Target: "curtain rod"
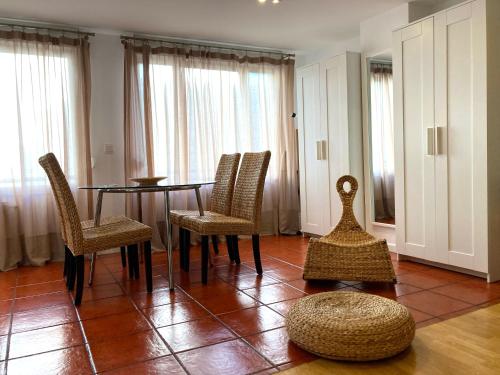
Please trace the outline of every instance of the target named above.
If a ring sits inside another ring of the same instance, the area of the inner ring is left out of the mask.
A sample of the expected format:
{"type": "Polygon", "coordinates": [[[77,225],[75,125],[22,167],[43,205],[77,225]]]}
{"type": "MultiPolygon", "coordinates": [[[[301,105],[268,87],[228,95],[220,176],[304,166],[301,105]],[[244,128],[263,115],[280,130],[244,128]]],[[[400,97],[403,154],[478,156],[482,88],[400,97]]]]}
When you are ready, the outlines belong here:
{"type": "Polygon", "coordinates": [[[287,57],[295,57],[295,55],[276,50],[260,50],[253,48],[232,47],[219,45],[215,43],[206,43],[206,44],[198,42],[180,41],[170,39],[152,38],[129,36],[125,35],[121,35],[120,37],[122,41],[125,40],[130,40],[148,42],[159,42],[168,43],[176,45],[192,46],[201,47],[210,47],[218,49],[227,50],[247,52],[265,53],[281,55],[287,57]]]}
{"type": "Polygon", "coordinates": [[[0,27],[20,28],[25,29],[44,30],[56,32],[78,34],[86,36],[95,36],[95,33],[69,29],[57,28],[42,26],[37,26],[18,23],[12,23],[0,22],[0,27]]]}

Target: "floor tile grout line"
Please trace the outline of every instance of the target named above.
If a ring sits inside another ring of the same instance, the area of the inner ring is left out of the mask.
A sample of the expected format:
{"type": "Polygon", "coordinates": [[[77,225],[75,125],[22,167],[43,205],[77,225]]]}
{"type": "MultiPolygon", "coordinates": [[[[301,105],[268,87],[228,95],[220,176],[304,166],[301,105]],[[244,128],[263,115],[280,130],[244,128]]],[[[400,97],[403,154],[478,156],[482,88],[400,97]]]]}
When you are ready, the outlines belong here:
{"type": "MultiPolygon", "coordinates": [[[[169,351],[172,356],[174,357],[177,362],[185,372],[186,374],[190,374],[188,370],[175,353],[174,351],[168,343],[159,332],[157,328],[154,325],[137,305],[131,296],[131,294],[128,294],[124,287],[118,282],[121,288],[125,295],[129,300],[142,317],[147,321],[151,328],[160,339],[165,345],[169,351]]],[[[165,357],[166,356],[161,356],[155,358],[137,362],[135,363],[141,363],[156,359],[165,357]]],[[[112,275],[115,280],[117,279],[112,275]]],[[[127,267],[129,264],[127,261],[127,267]]],[[[154,287],[153,290],[154,292],[154,287]]]]}
{"type": "MultiPolygon", "coordinates": [[[[219,318],[219,315],[227,314],[238,311],[239,311],[266,306],[262,304],[256,307],[255,306],[242,309],[235,310],[230,312],[222,313],[217,315],[213,313],[203,305],[186,290],[182,288],[182,286],[177,285],[184,293],[208,313],[209,316],[214,319],[225,328],[229,331],[235,336],[233,339],[224,341],[214,344],[210,344],[195,348],[183,351],[185,352],[215,345],[225,342],[240,340],[246,345],[248,346],[270,365],[270,367],[252,372],[249,374],[253,374],[272,368],[277,369],[277,366],[268,358],[254,347],[241,335],[234,330],[227,324],[223,320],[219,318]]],[[[215,279],[216,278],[232,287],[234,286],[225,280],[215,275],[215,279]]],[[[257,302],[262,303],[251,296],[249,296],[245,293],[249,297],[257,302]]],[[[235,287],[236,290],[240,290],[239,289],[235,287]]]]}
{"type": "MultiPolygon", "coordinates": [[[[239,337],[234,337],[226,339],[225,339],[219,342],[212,344],[208,344],[202,345],[187,349],[176,351],[175,350],[175,354],[183,354],[187,352],[204,348],[216,345],[233,341],[236,341],[240,339],[239,337]]],[[[193,320],[192,322],[196,321],[197,320],[193,320]]],[[[183,322],[186,323],[190,323],[188,322],[183,322]]],[[[184,323],[179,323],[182,324],[184,323]]],[[[170,326],[165,326],[168,327],[170,326]]],[[[166,327],[161,327],[164,328],[166,327]]]]}
{"type": "MultiPolygon", "coordinates": [[[[39,294],[35,295],[19,297],[15,298],[19,300],[24,300],[26,299],[39,297],[43,296],[47,296],[51,295],[60,294],[66,293],[66,290],[59,290],[61,291],[56,291],[52,292],[39,294]]],[[[52,306],[54,305],[49,305],[52,306]]]]}
{"type": "MultiPolygon", "coordinates": [[[[109,316],[119,315],[127,312],[125,310],[124,312],[120,312],[109,314],[102,316],[82,319],[78,312],[76,315],[76,319],[74,320],[53,324],[48,325],[40,327],[27,329],[25,330],[14,332],[12,331],[11,335],[15,335],[32,331],[43,330],[41,329],[51,328],[68,324],[83,322],[109,316]]],[[[22,311],[11,314],[13,315],[12,321],[16,314],[30,313],[34,313],[36,311],[43,310],[47,310],[59,307],[71,305],[73,307],[75,307],[73,303],[67,305],[63,303],[60,304],[52,305],[40,308],[36,308],[22,311]]],[[[87,301],[87,302],[100,301],[107,299],[116,298],[121,296],[111,296],[109,297],[101,298],[87,301]]]]}
{"type": "Polygon", "coordinates": [[[95,365],[94,356],[93,357],[92,352],[90,349],[90,345],[87,338],[87,334],[85,333],[85,329],[84,329],[82,320],[80,318],[80,312],[79,312],[77,307],[75,306],[76,317],[78,318],[78,325],[80,328],[80,332],[82,333],[83,343],[85,346],[85,350],[89,359],[90,365],[93,374],[97,374],[97,369],[95,365]]]}
{"type": "Polygon", "coordinates": [[[82,343],[71,345],[44,351],[21,356],[8,359],[11,361],[27,358],[45,354],[50,353],[57,352],[62,350],[66,350],[68,349],[82,347],[86,345],[83,341],[82,343]]]}
{"type": "Polygon", "coordinates": [[[7,344],[5,350],[5,359],[4,357],[5,362],[4,373],[7,374],[8,370],[10,351],[12,333],[12,329],[14,317],[14,307],[16,299],[17,287],[18,280],[19,276],[19,272],[17,268],[16,269],[16,290],[14,290],[13,297],[11,301],[10,312],[10,319],[8,335],[7,340],[7,344]]]}
{"type": "MultiPolygon", "coordinates": [[[[214,314],[204,306],[200,302],[194,298],[183,289],[180,287],[182,291],[188,295],[195,302],[204,309],[214,318],[234,335],[235,335],[237,340],[241,340],[255,352],[272,366],[275,366],[273,362],[269,359],[262,353],[257,350],[252,346],[239,334],[228,325],[224,321],[214,314]]],[[[255,300],[260,303],[261,302],[254,298],[249,296],[251,298],[255,300]]],[[[234,311],[240,311],[239,309],[234,311]]],[[[210,344],[206,346],[211,346],[210,344]]],[[[221,281],[225,282],[224,280],[221,281]]],[[[262,306],[257,306],[260,307],[262,306]]],[[[224,314],[219,314],[222,315],[224,314]]]]}
{"type": "Polygon", "coordinates": [[[65,281],[64,277],[62,278],[56,279],[39,282],[29,283],[31,284],[26,284],[16,285],[16,288],[32,287],[33,286],[45,284],[58,283],[62,282],[65,283],[65,281]]]}
{"type": "Polygon", "coordinates": [[[458,285],[456,284],[448,284],[446,285],[440,286],[431,288],[426,290],[435,294],[442,295],[440,296],[445,296],[452,299],[458,300],[458,301],[470,304],[474,306],[479,305],[483,303],[486,303],[492,300],[497,299],[500,297],[500,292],[499,292],[497,297],[493,297],[484,302],[477,303],[473,303],[465,300],[450,296],[446,294],[438,293],[440,292],[435,291],[435,289],[439,289],[439,288],[448,286],[453,285],[458,285]]]}
{"type": "Polygon", "coordinates": [[[25,331],[12,332],[12,336],[21,334],[25,334],[29,332],[33,332],[38,331],[45,329],[57,327],[72,324],[77,324],[79,323],[79,319],[71,321],[55,324],[42,327],[39,327],[31,329],[23,330],[25,331]]]}
{"type": "MultiPolygon", "coordinates": [[[[71,321],[60,323],[50,325],[36,328],[28,329],[24,331],[14,332],[11,334],[15,335],[19,333],[29,332],[30,331],[34,331],[46,328],[56,327],[62,325],[76,323],[80,321],[84,322],[90,320],[99,319],[99,318],[122,314],[128,311],[123,311],[119,312],[115,312],[101,316],[98,316],[90,318],[83,318],[77,313],[77,319],[71,321]]],[[[40,310],[45,310],[63,306],[72,305],[69,303],[67,304],[63,303],[52,305],[42,307],[19,311],[14,313],[13,315],[37,311],[40,310]]],[[[118,296],[113,296],[101,298],[94,299],[82,302],[82,303],[87,302],[103,301],[104,300],[126,296],[124,295],[120,295],[118,296]]]]}
{"type": "Polygon", "coordinates": [[[284,263],[295,268],[302,269],[303,271],[303,267],[298,266],[292,263],[287,262],[279,258],[275,257],[271,255],[268,255],[271,259],[279,261],[284,263]]]}
{"type": "Polygon", "coordinates": [[[93,374],[97,374],[97,371],[92,353],[91,352],[83,325],[80,316],[78,309],[78,307],[74,305],[74,301],[73,294],[70,290],[69,293],[71,297],[69,297],[73,300],[73,304],[76,315],[78,319],[77,322],[79,326],[81,334],[82,334],[83,343],[88,357],[91,368],[93,374]]]}
{"type": "MultiPolygon", "coordinates": [[[[443,286],[456,285],[454,284],[448,284],[433,288],[424,289],[406,294],[403,295],[399,297],[398,298],[416,294],[419,293],[425,292],[429,292],[434,294],[438,296],[443,296],[458,302],[464,303],[468,304],[472,306],[476,306],[476,304],[473,304],[469,302],[462,300],[443,294],[435,292],[432,289],[438,288],[443,286]]],[[[408,285],[415,286],[410,284],[409,284],[405,283],[408,285]]]]}

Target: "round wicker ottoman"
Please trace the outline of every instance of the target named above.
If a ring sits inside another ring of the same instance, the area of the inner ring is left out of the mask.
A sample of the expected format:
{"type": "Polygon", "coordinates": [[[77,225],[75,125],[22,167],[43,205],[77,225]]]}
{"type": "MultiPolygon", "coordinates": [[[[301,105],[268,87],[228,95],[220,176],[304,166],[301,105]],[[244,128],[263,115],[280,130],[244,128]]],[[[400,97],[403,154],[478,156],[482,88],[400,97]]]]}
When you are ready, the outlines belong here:
{"type": "Polygon", "coordinates": [[[414,338],[415,330],[415,323],[407,308],[393,300],[361,292],[327,292],[313,295],[303,298],[293,305],[286,318],[286,326],[290,339],[300,347],[319,356],[332,359],[351,361],[370,361],[394,356],[408,347],[414,338]]]}

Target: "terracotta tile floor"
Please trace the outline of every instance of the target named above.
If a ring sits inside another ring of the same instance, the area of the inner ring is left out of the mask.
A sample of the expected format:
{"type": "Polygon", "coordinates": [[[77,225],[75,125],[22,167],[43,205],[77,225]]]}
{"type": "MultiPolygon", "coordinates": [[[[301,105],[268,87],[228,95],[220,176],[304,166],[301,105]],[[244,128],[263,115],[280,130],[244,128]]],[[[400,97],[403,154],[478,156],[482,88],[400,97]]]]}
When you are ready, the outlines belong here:
{"type": "Polygon", "coordinates": [[[399,281],[397,285],[350,282],[305,282],[301,277],[308,240],[301,237],[264,237],[261,244],[264,272],[262,277],[256,276],[249,240],[240,240],[241,266],[229,265],[224,243],[220,245],[221,255],[213,258],[214,267],[209,270],[209,285],[203,286],[200,282],[199,249],[192,248],[191,273],[180,272],[176,253],[175,268],[176,292],[170,293],[168,289],[165,252],[154,253],[154,293],[147,294],[143,271],[140,280],[130,281],[126,270],[122,269],[118,255],[101,256],[98,260],[94,287],[85,289],[82,306],[76,310],[72,304],[72,296],[65,291],[62,276],[62,263],[53,263],[40,268],[26,267],[0,274],[0,374],[7,370],[9,374],[90,374],[94,373],[123,374],[177,373],[231,375],[253,373],[272,373],[316,358],[289,342],[284,323],[284,317],[292,304],[301,296],[329,290],[356,290],[392,298],[408,306],[419,327],[441,321],[500,301],[500,283],[488,284],[481,279],[414,263],[393,261],[399,281]]]}

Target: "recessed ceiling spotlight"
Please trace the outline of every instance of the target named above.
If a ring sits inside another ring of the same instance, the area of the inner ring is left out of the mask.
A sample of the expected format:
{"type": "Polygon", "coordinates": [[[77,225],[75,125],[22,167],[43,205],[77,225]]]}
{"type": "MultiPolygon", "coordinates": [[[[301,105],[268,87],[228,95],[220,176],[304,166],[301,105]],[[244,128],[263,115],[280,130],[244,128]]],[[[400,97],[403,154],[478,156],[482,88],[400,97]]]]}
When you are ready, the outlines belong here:
{"type": "MultiPolygon", "coordinates": [[[[272,4],[280,4],[281,2],[281,0],[272,0],[272,2],[271,0],[272,4]]],[[[259,2],[257,3],[264,4],[268,1],[266,0],[256,0],[259,2]]]]}

